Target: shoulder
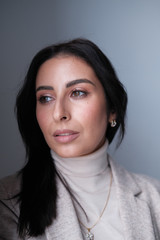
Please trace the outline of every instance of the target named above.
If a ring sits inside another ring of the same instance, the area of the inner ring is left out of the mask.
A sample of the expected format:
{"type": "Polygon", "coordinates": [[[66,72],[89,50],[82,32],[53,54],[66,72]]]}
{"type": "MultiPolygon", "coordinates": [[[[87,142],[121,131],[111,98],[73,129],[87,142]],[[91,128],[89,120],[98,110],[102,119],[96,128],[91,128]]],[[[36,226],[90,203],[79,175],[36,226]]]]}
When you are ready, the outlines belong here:
{"type": "Polygon", "coordinates": [[[19,213],[19,205],[17,195],[18,195],[20,191],[20,187],[21,177],[19,174],[13,174],[15,175],[8,176],[0,180],[0,237],[3,239],[20,239],[17,233],[17,228],[19,213]]]}
{"type": "Polygon", "coordinates": [[[146,175],[143,174],[129,173],[132,174],[133,178],[137,181],[139,181],[137,182],[147,188],[149,187],[153,187],[152,186],[156,188],[156,189],[160,191],[160,180],[156,179],[146,175]]]}
{"type": "Polygon", "coordinates": [[[160,201],[160,181],[151,177],[144,175],[140,174],[130,173],[135,181],[136,181],[137,185],[142,189],[143,195],[144,196],[148,199],[152,199],[160,201]]]}
{"type": "Polygon", "coordinates": [[[136,193],[140,192],[144,194],[146,193],[149,197],[149,194],[159,195],[159,199],[160,197],[160,181],[148,176],[141,174],[133,173],[127,170],[121,166],[110,157],[109,156],[109,160],[114,177],[117,184],[120,187],[124,190],[129,191],[136,193]]]}
{"type": "Polygon", "coordinates": [[[10,198],[16,195],[20,192],[21,180],[21,174],[16,173],[16,174],[5,177],[1,179],[0,180],[0,200],[7,199],[5,198],[10,198]]]}

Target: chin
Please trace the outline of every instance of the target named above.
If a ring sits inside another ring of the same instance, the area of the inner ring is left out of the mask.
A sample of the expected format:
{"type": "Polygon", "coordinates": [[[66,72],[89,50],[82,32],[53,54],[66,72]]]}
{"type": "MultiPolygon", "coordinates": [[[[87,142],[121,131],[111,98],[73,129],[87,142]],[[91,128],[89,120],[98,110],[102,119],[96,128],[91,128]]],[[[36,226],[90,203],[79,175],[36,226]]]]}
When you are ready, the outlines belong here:
{"type": "Polygon", "coordinates": [[[76,152],[75,149],[73,150],[74,149],[70,150],[69,149],[67,150],[60,151],[58,150],[59,151],[54,150],[52,151],[56,152],[56,154],[63,158],[72,158],[86,156],[96,151],[97,149],[89,151],[89,149],[79,151],[81,150],[79,148],[76,152]]]}
{"type": "Polygon", "coordinates": [[[71,158],[78,157],[86,155],[90,154],[87,152],[89,151],[83,149],[83,150],[78,147],[77,151],[76,148],[62,147],[60,150],[60,146],[58,149],[52,148],[55,153],[61,157],[66,158],[71,158]]]}
{"type": "Polygon", "coordinates": [[[63,152],[59,151],[61,152],[57,151],[56,154],[63,158],[70,158],[79,157],[80,155],[80,154],[73,152],[70,153],[70,152],[65,153],[67,152],[63,152]]]}

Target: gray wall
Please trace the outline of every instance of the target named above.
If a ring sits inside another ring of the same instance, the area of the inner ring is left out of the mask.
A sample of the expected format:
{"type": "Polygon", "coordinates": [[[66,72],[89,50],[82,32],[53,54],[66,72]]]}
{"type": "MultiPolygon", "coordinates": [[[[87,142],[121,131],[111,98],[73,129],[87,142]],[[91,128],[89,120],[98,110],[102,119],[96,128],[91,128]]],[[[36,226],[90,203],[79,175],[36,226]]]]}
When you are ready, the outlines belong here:
{"type": "Polygon", "coordinates": [[[114,158],[128,169],[135,172],[140,172],[160,179],[160,112],[159,108],[160,100],[160,0],[97,0],[35,0],[31,1],[23,0],[0,0],[0,20],[1,38],[0,51],[1,55],[0,62],[1,69],[0,70],[1,83],[0,94],[0,110],[1,114],[0,123],[0,177],[10,174],[18,170],[24,163],[24,150],[18,130],[14,114],[14,104],[17,91],[32,58],[37,51],[49,44],[77,37],[84,37],[93,40],[105,52],[112,62],[116,69],[119,77],[126,87],[129,97],[127,128],[127,133],[123,143],[116,152],[113,144],[110,150],[114,158]]]}

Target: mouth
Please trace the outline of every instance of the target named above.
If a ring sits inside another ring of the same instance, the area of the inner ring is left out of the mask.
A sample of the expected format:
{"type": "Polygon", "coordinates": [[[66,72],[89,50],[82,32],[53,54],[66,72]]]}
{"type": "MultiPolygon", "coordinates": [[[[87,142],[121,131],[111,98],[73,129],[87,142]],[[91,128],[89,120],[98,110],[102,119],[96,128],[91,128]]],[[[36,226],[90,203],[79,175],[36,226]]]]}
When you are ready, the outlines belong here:
{"type": "Polygon", "coordinates": [[[78,137],[79,137],[79,132],[73,131],[71,130],[66,129],[62,130],[56,130],[53,135],[53,136],[56,141],[56,142],[61,143],[68,143],[74,140],[78,137]]]}

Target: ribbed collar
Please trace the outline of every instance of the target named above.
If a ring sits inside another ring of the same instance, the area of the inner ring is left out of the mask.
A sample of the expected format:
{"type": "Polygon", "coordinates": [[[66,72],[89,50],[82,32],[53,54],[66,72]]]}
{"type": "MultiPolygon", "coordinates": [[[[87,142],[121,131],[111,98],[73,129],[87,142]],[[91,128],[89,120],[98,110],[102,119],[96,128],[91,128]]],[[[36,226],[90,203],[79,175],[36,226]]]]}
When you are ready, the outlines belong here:
{"type": "Polygon", "coordinates": [[[58,155],[52,150],[51,151],[51,155],[55,162],[56,168],[62,173],[66,175],[77,177],[89,177],[98,175],[103,173],[106,169],[108,165],[107,156],[108,141],[106,140],[105,144],[99,149],[91,154],[84,156],[77,157],[73,158],[63,158],[58,155]]]}

